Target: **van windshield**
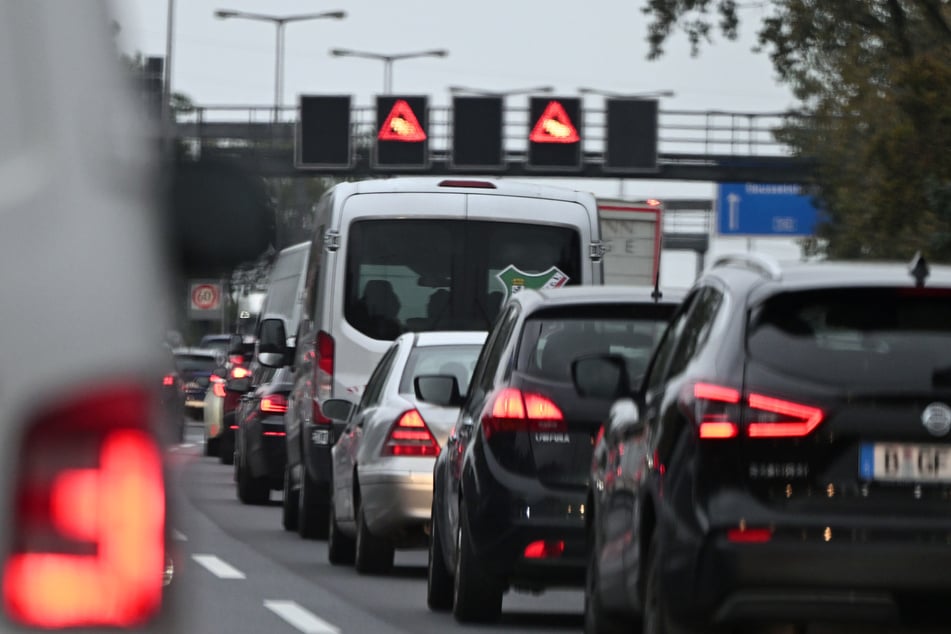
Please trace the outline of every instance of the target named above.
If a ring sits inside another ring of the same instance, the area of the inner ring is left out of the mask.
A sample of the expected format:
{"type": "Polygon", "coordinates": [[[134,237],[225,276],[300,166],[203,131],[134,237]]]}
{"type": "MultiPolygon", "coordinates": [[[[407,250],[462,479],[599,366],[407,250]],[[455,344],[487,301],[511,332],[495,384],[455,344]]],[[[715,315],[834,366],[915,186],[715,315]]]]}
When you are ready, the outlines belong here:
{"type": "Polygon", "coordinates": [[[345,319],[360,332],[377,339],[393,339],[403,332],[441,330],[488,330],[507,296],[526,288],[548,288],[581,283],[581,250],[579,233],[573,228],[511,222],[431,219],[419,220],[401,218],[357,221],[351,225],[347,248],[345,319]]]}

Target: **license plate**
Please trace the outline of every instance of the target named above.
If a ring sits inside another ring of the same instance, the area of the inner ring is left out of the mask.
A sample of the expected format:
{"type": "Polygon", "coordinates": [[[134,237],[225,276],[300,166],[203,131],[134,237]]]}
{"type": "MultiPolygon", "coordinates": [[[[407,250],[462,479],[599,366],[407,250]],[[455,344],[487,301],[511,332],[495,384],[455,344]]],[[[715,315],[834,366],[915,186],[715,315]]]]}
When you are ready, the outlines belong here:
{"type": "Polygon", "coordinates": [[[951,482],[951,446],[934,444],[882,443],[862,443],[860,451],[860,461],[859,470],[861,479],[883,481],[919,483],[930,483],[951,482]]]}

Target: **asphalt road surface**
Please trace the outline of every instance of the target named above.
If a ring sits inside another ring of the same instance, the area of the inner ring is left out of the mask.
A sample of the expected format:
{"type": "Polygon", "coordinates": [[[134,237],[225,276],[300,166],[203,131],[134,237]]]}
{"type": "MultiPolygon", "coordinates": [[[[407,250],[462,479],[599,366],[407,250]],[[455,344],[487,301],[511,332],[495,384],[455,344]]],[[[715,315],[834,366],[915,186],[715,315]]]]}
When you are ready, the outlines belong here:
{"type": "MultiPolygon", "coordinates": [[[[176,506],[172,518],[178,550],[174,594],[181,616],[180,631],[208,634],[364,634],[395,634],[519,632],[538,634],[576,633],[582,631],[583,595],[582,590],[558,590],[536,595],[511,592],[504,596],[502,621],[491,626],[462,626],[449,613],[432,613],[425,604],[426,551],[397,551],[394,570],[385,576],[358,575],[353,567],[329,565],[325,541],[306,541],[282,529],[280,522],[280,492],[272,492],[270,506],[244,506],[236,499],[232,467],[220,464],[217,458],[203,457],[201,425],[189,420],[185,443],[172,447],[169,454],[176,506]]],[[[895,628],[812,626],[807,634],[855,633],[892,634],[895,628]]],[[[951,626],[926,632],[951,632],[951,626]]]]}

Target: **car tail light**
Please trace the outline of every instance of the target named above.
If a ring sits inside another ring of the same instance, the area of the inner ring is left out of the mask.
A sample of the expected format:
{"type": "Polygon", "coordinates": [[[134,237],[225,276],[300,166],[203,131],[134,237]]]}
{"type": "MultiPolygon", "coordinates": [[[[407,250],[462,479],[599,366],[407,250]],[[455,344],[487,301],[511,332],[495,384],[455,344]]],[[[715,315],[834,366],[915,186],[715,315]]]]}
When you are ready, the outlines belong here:
{"type": "Polygon", "coordinates": [[[748,436],[752,438],[778,438],[803,437],[808,435],[822,422],[824,415],[821,409],[788,401],[770,397],[755,393],[751,393],[748,398],[749,408],[747,431],[748,436]]]}
{"type": "Polygon", "coordinates": [[[564,552],[566,543],[562,540],[540,540],[531,543],[523,550],[523,557],[527,559],[544,559],[560,557],[564,552]]]}
{"type": "Polygon", "coordinates": [[[250,370],[244,367],[233,367],[230,373],[231,379],[238,379],[247,378],[250,374],[250,370]]]}
{"type": "Polygon", "coordinates": [[[496,189],[496,185],[490,181],[469,180],[463,179],[447,179],[439,182],[438,186],[443,187],[475,188],[484,189],[496,189]]]}
{"type": "Polygon", "coordinates": [[[156,616],[161,606],[165,552],[165,492],[161,450],[155,438],[145,431],[153,415],[150,392],[131,385],[83,396],[81,400],[45,413],[30,426],[23,444],[15,489],[16,511],[10,555],[4,565],[3,588],[5,611],[12,619],[30,627],[51,628],[80,627],[128,627],[141,624],[156,616]]]}
{"type": "Polygon", "coordinates": [[[765,528],[751,528],[741,527],[727,530],[727,538],[730,542],[739,543],[765,543],[770,541],[772,537],[772,530],[765,528]]]}
{"type": "Polygon", "coordinates": [[[171,373],[164,376],[162,381],[162,385],[167,387],[175,384],[176,375],[171,373]]]}
{"type": "Polygon", "coordinates": [[[212,391],[215,397],[224,398],[228,395],[225,388],[226,380],[220,377],[212,376],[210,380],[212,385],[212,391]]]}
{"type": "Polygon", "coordinates": [[[386,456],[438,456],[440,448],[438,443],[426,424],[420,413],[414,409],[403,413],[392,427],[381,453],[386,456]]]}
{"type": "Polygon", "coordinates": [[[318,331],[315,340],[314,384],[315,396],[313,406],[313,422],[327,424],[331,422],[320,410],[319,402],[331,398],[334,378],[334,363],[335,345],[333,337],[325,331],[318,331]]]}
{"type": "Polygon", "coordinates": [[[244,364],[244,359],[243,355],[229,355],[228,359],[231,364],[238,366],[244,364]]]}
{"type": "Polygon", "coordinates": [[[260,411],[267,413],[285,413],[287,410],[287,400],[284,395],[274,394],[262,398],[260,402],[260,411]]]}
{"type": "Polygon", "coordinates": [[[564,432],[566,428],[562,412],[552,400],[545,396],[533,393],[524,393],[516,388],[504,388],[495,396],[488,414],[482,417],[482,428],[486,441],[496,434],[525,431],[534,432],[564,432]]]}
{"type": "Polygon", "coordinates": [[[751,438],[791,438],[808,436],[822,421],[825,415],[821,409],[752,392],[744,399],[739,391],[733,388],[700,382],[692,386],[692,399],[683,399],[682,403],[698,426],[699,437],[703,439],[727,439],[737,437],[740,432],[740,420],[745,421],[745,434],[751,438]]]}

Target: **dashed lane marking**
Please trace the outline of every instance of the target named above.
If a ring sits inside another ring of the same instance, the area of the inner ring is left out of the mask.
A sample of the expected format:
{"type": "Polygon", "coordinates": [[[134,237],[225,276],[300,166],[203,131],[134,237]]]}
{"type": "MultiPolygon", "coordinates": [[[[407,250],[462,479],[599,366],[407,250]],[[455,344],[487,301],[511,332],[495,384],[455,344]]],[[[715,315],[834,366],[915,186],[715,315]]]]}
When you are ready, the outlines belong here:
{"type": "Polygon", "coordinates": [[[188,540],[187,536],[179,530],[173,529],[172,532],[172,536],[173,540],[181,542],[187,542],[188,540]]]}
{"type": "Polygon", "coordinates": [[[264,606],[279,616],[288,623],[304,634],[340,634],[339,628],[316,616],[293,601],[277,600],[264,600],[264,606]]]}
{"type": "Polygon", "coordinates": [[[223,579],[245,579],[245,574],[219,558],[213,555],[196,554],[191,556],[195,561],[217,577],[223,579]]]}

